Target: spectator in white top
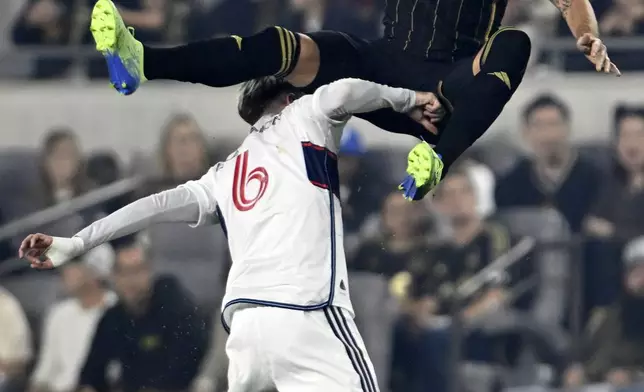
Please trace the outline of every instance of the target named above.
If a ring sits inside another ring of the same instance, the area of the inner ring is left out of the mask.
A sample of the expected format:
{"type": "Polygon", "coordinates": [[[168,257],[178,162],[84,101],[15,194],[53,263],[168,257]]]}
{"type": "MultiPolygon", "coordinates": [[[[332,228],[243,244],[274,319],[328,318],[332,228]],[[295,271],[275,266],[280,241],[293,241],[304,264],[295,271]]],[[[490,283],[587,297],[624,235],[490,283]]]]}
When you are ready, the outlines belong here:
{"type": "Polygon", "coordinates": [[[62,273],[64,288],[71,298],[61,301],[52,307],[44,324],[41,354],[31,380],[30,392],[71,392],[77,390],[79,375],[87,355],[98,322],[106,309],[112,306],[117,300],[116,295],[107,289],[106,280],[110,273],[114,262],[114,251],[109,245],[105,244],[92,250],[76,262],[65,266],[62,273]]]}
{"type": "Polygon", "coordinates": [[[32,346],[31,333],[27,318],[21,306],[18,301],[12,294],[0,287],[0,390],[5,391],[19,390],[19,384],[25,374],[26,367],[32,355],[32,346]]]}

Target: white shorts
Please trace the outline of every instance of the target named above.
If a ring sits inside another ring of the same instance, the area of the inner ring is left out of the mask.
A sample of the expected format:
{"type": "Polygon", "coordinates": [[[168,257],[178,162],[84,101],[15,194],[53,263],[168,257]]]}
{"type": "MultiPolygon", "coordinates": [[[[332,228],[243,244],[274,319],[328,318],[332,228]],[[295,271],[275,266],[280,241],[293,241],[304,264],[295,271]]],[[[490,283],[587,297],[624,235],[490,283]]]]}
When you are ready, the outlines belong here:
{"type": "Polygon", "coordinates": [[[379,392],[374,370],[354,321],[347,311],[336,307],[307,312],[273,307],[254,307],[237,310],[234,314],[230,334],[225,348],[229,359],[228,380],[230,392],[257,392],[277,389],[280,392],[379,392]]]}

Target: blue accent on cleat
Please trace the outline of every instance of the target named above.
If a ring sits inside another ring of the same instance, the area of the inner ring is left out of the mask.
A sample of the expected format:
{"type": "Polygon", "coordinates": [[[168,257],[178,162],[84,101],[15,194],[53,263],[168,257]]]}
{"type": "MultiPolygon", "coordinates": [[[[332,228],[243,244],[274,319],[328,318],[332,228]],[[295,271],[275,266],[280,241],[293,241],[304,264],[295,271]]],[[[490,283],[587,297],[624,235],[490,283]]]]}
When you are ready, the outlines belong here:
{"type": "MultiPolygon", "coordinates": [[[[124,95],[131,95],[137,90],[140,84],[140,78],[136,75],[130,73],[120,57],[116,54],[112,53],[106,53],[104,56],[107,63],[111,85],[119,92],[124,95]]],[[[137,69],[135,67],[131,69],[137,69]]]]}

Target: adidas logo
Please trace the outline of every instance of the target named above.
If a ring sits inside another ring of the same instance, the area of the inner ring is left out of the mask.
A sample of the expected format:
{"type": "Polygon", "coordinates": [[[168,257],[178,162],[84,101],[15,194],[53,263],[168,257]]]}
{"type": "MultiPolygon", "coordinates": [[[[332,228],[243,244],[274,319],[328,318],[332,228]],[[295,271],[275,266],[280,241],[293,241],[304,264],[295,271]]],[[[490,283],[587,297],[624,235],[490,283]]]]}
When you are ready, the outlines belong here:
{"type": "Polygon", "coordinates": [[[341,288],[339,289],[346,290],[346,288],[345,284],[343,280],[342,279],[339,286],[341,288]]]}

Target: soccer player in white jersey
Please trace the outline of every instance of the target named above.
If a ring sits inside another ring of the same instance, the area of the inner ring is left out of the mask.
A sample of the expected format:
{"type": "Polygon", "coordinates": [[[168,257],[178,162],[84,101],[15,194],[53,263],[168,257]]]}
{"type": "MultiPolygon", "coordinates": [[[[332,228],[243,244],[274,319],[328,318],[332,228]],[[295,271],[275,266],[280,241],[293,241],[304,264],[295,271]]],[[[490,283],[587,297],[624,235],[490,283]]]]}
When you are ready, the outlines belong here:
{"type": "Polygon", "coordinates": [[[352,114],[388,108],[407,113],[431,130],[443,113],[434,94],[389,87],[357,79],[344,79],[322,87],[313,94],[304,96],[288,84],[271,77],[247,83],[243,88],[239,108],[240,114],[247,122],[255,124],[239,148],[224,161],[216,164],[200,179],[139,200],[90,225],[71,238],[34,234],[27,236],[18,251],[36,269],[54,268],[100,244],[162,222],[184,222],[197,226],[218,222],[227,233],[233,263],[229,274],[223,306],[222,321],[229,332],[226,351],[230,361],[228,375],[230,392],[262,391],[273,387],[282,392],[328,392],[379,391],[373,368],[354,322],[344,252],[337,161],[337,150],[343,128],[352,114]]]}

